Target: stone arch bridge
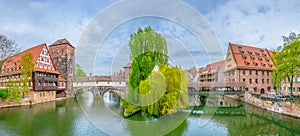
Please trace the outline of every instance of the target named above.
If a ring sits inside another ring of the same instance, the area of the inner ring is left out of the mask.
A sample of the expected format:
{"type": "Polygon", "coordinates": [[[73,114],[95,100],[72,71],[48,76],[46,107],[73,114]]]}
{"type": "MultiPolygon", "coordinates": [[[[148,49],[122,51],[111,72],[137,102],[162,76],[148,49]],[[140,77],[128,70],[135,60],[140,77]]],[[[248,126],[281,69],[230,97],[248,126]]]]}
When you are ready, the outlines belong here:
{"type": "Polygon", "coordinates": [[[73,90],[74,90],[74,94],[75,94],[81,89],[83,89],[84,93],[85,91],[89,91],[91,92],[95,95],[102,96],[107,92],[112,92],[118,95],[123,98],[126,96],[126,89],[125,87],[121,87],[105,86],[95,86],[85,87],[81,87],[77,86],[79,87],[74,87],[73,90]]]}
{"type": "Polygon", "coordinates": [[[123,98],[126,96],[126,84],[123,78],[118,76],[115,77],[111,76],[93,76],[91,77],[86,77],[76,78],[74,82],[73,83],[73,92],[74,96],[80,89],[83,89],[85,91],[89,91],[93,93],[95,95],[103,96],[105,92],[109,92],[107,91],[113,92],[123,98]]]}

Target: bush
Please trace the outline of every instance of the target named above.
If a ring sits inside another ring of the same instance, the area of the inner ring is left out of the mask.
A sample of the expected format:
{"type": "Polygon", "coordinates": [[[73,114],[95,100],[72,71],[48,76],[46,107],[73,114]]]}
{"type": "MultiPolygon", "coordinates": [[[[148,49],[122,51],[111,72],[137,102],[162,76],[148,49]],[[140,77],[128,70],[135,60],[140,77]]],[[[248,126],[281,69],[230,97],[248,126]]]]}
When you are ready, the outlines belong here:
{"type": "Polygon", "coordinates": [[[8,97],[8,94],[6,90],[0,90],[0,97],[1,97],[5,99],[8,97]]]}

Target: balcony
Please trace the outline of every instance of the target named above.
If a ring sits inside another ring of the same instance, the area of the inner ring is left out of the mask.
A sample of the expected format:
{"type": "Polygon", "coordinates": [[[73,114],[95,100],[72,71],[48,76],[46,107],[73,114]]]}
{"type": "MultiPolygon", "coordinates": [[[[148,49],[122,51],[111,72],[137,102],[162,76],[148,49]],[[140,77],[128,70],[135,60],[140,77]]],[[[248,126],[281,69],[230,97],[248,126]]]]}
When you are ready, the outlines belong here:
{"type": "Polygon", "coordinates": [[[56,86],[36,86],[35,89],[37,91],[45,91],[58,90],[58,87],[56,86]]]}

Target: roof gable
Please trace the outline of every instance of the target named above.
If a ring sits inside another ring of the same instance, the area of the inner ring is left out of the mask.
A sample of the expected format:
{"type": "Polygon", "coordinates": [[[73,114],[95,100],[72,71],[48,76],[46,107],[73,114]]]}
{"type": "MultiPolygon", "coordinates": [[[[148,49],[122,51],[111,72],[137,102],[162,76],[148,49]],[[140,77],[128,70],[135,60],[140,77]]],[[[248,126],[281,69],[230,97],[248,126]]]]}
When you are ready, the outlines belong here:
{"type": "Polygon", "coordinates": [[[237,65],[237,67],[243,68],[247,68],[260,69],[274,70],[275,68],[271,59],[271,56],[272,52],[266,49],[249,46],[237,44],[228,43],[231,49],[235,60],[237,65]]]}
{"type": "MultiPolygon", "coordinates": [[[[21,72],[21,68],[20,64],[21,56],[25,54],[25,53],[29,53],[32,54],[33,58],[33,62],[35,65],[37,61],[40,56],[43,49],[46,49],[48,52],[49,56],[50,56],[52,65],[53,65],[52,59],[50,55],[49,52],[49,51],[45,43],[37,46],[35,46],[24,51],[7,58],[3,60],[3,65],[2,63],[1,69],[0,76],[16,74],[18,74],[21,72]]],[[[54,73],[59,74],[59,73],[54,66],[53,70],[43,70],[50,73],[54,73]]],[[[36,67],[35,66],[34,71],[40,71],[42,70],[36,67]]]]}

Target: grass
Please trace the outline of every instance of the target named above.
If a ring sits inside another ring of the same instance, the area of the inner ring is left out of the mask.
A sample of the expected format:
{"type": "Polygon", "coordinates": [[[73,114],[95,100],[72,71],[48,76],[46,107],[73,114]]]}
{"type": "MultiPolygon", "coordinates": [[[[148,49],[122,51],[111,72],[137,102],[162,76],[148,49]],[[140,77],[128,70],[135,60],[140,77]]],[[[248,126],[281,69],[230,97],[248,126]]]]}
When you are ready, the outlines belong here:
{"type": "Polygon", "coordinates": [[[125,109],[124,107],[124,111],[123,116],[126,118],[131,116],[141,111],[140,107],[135,105],[130,104],[129,103],[125,109]]]}

